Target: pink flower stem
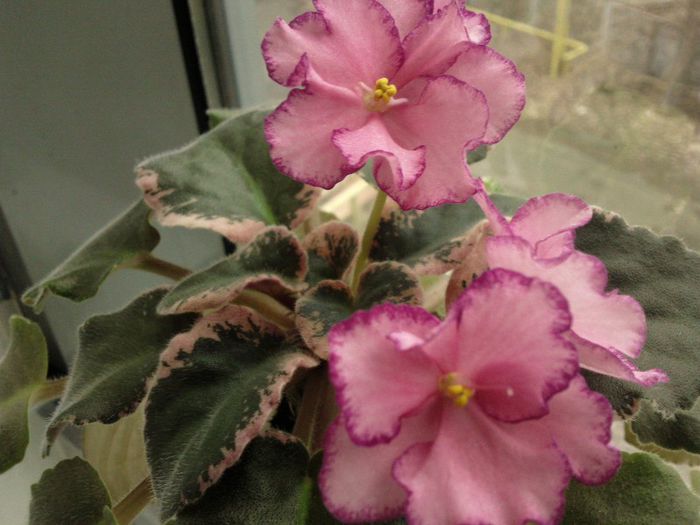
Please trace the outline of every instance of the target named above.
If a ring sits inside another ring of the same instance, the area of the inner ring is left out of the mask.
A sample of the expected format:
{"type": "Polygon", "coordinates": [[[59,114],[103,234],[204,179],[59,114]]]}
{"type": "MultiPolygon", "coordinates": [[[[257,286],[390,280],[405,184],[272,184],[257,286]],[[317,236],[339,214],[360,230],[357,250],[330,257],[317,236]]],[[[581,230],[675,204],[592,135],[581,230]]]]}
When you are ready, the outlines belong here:
{"type": "Polygon", "coordinates": [[[379,224],[387,197],[386,193],[381,190],[377,190],[377,194],[363,235],[361,250],[356,261],[351,287],[352,291],[356,296],[359,286],[360,275],[367,265],[372,244],[379,227],[379,224]]]}

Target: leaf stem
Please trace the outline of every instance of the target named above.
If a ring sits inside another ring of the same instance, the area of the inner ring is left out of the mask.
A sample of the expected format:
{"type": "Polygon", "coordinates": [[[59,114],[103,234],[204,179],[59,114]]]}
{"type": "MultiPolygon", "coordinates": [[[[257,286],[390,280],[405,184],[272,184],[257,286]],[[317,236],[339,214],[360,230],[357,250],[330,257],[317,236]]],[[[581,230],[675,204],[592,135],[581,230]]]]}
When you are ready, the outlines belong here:
{"type": "Polygon", "coordinates": [[[295,328],[294,313],[285,306],[272,297],[264,293],[250,289],[244,289],[236,298],[233,302],[241,305],[250,307],[285,330],[290,330],[295,328]]]}
{"type": "Polygon", "coordinates": [[[146,477],[123,498],[113,509],[113,513],[117,521],[121,525],[129,525],[149,503],[153,497],[150,477],[146,477]]]}
{"type": "Polygon", "coordinates": [[[136,258],[136,259],[125,266],[149,272],[169,278],[175,281],[178,281],[190,275],[191,271],[177,265],[156,257],[149,253],[147,253],[136,258]]]}
{"type": "Polygon", "coordinates": [[[36,406],[51,400],[53,400],[61,397],[68,381],[68,375],[60,378],[47,380],[41,385],[35,389],[30,398],[29,403],[30,406],[36,406]]]}
{"type": "Polygon", "coordinates": [[[329,381],[327,366],[324,364],[310,371],[307,378],[301,403],[293,430],[293,434],[303,441],[311,455],[322,448],[325,431],[338,412],[334,390],[329,381]]]}
{"type": "Polygon", "coordinates": [[[351,287],[354,294],[356,294],[359,287],[359,277],[367,265],[370,252],[374,238],[378,230],[383,209],[387,199],[387,195],[382,190],[378,189],[377,193],[363,236],[361,249],[356,262],[351,287]]]}

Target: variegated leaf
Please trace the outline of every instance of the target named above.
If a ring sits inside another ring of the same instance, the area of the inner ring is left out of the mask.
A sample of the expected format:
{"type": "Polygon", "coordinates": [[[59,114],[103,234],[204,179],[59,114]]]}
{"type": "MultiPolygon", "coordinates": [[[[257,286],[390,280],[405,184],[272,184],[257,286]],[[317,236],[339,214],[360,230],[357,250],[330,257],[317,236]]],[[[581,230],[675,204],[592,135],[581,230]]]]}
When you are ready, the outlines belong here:
{"type": "Polygon", "coordinates": [[[603,486],[588,486],[573,481],[566,494],[566,510],[562,525],[600,524],[631,525],[648,525],[673,524],[696,525],[700,524],[700,500],[685,485],[677,471],[654,456],[646,453],[623,454],[623,465],[615,477],[603,486]]]}
{"type": "Polygon", "coordinates": [[[10,339],[9,348],[0,362],[0,474],[23,460],[29,441],[28,412],[31,397],[35,390],[45,381],[48,368],[48,356],[46,344],[42,332],[36,323],[19,316],[11,316],[10,321],[10,339]]]}
{"type": "Polygon", "coordinates": [[[418,278],[406,265],[395,262],[370,263],[361,275],[357,297],[353,300],[352,293],[347,285],[338,280],[326,280],[319,283],[298,300],[295,307],[297,328],[305,342],[316,354],[325,359],[328,354],[327,334],[334,324],[348,317],[356,310],[366,310],[377,304],[388,303],[422,304],[423,295],[418,278]]]}
{"type": "MultiPolygon", "coordinates": [[[[373,243],[370,258],[375,261],[391,260],[401,262],[409,266],[419,275],[435,275],[444,273],[458,266],[462,261],[469,248],[467,237],[471,229],[485,217],[475,201],[471,200],[464,204],[452,204],[431,208],[424,211],[410,211],[406,212],[396,209],[385,211],[373,243]]],[[[500,195],[491,195],[492,199],[504,214],[511,216],[521,203],[521,199],[500,195]]]]}
{"type": "Polygon", "coordinates": [[[184,505],[198,500],[207,489],[219,480],[225,471],[236,463],[250,441],[262,432],[274,414],[281,400],[283,390],[297,369],[316,366],[317,360],[287,341],[280,329],[245,307],[232,305],[199,320],[189,332],[176,336],[161,357],[161,364],[147,402],[145,433],[148,459],[152,472],[154,489],[160,501],[164,520],[171,516],[184,505]]]}
{"type": "Polygon", "coordinates": [[[118,525],[111,511],[112,505],[109,494],[96,471],[83,459],[76,457],[59,462],[54,468],[44,471],[40,479],[31,489],[32,497],[30,507],[29,525],[118,525]]]}
{"type": "MultiPolygon", "coordinates": [[[[648,413],[640,416],[645,421],[635,426],[635,432],[642,432],[646,441],[665,442],[676,421],[682,419],[689,425],[688,417],[695,419],[695,414],[690,412],[700,396],[700,282],[700,254],[689,250],[676,238],[658,236],[645,228],[628,226],[620,216],[598,210],[591,222],[577,231],[576,242],[577,248],[598,257],[606,264],[609,275],[608,287],[632,296],[643,306],[647,320],[647,343],[637,363],[640,369],[662,368],[669,376],[670,382],[649,388],[593,373],[586,373],[591,387],[605,394],[619,412],[630,414],[635,412],[641,399],[649,401],[648,407],[659,413],[655,418],[648,413]]],[[[696,439],[694,444],[687,442],[688,446],[698,447],[696,439]]],[[[691,425],[697,427],[700,423],[696,420],[691,425]]]]}
{"type": "Polygon", "coordinates": [[[307,255],[301,244],[294,234],[284,227],[271,227],[263,230],[245,246],[238,249],[235,253],[206,269],[190,276],[177,284],[162,300],[158,308],[159,313],[197,312],[219,308],[231,302],[245,287],[253,285],[264,286],[268,292],[271,288],[289,292],[298,291],[306,287],[304,280],[308,269],[307,255]]]}
{"type": "Polygon", "coordinates": [[[152,251],[160,240],[159,233],[151,225],[148,219],[151,211],[142,201],[138,201],[119,217],[99,231],[57,268],[46,277],[26,291],[22,297],[23,302],[39,311],[45,298],[49,292],[79,302],[94,296],[102,283],[110,273],[121,267],[132,265],[140,257],[152,251]]]}
{"type": "Polygon", "coordinates": [[[293,229],[303,221],[312,209],[320,193],[318,189],[305,186],[279,173],[270,159],[269,147],[264,137],[263,129],[266,112],[249,110],[223,122],[184,148],[148,159],[137,167],[137,184],[144,192],[145,201],[155,210],[156,217],[162,225],[210,229],[225,236],[234,242],[247,242],[266,225],[283,224],[293,229]]]}
{"type": "Polygon", "coordinates": [[[298,520],[308,461],[308,454],[303,445],[290,436],[278,432],[271,436],[259,437],[253,440],[242,454],[240,461],[225,472],[217,484],[209,490],[201,500],[182,509],[168,525],[259,524],[296,525],[303,523],[298,520]]]}
{"type": "Polygon", "coordinates": [[[350,225],[336,221],[325,223],[308,234],[304,239],[303,244],[308,254],[309,262],[309,270],[306,281],[313,286],[322,280],[331,279],[342,280],[357,254],[359,243],[359,237],[357,233],[350,225]]]}
{"type": "Polygon", "coordinates": [[[490,228],[488,220],[483,220],[475,225],[467,235],[465,240],[465,244],[467,248],[462,261],[454,270],[447,285],[445,300],[446,307],[448,310],[452,303],[457,300],[473,279],[488,269],[488,264],[486,256],[486,242],[490,234],[490,228]]]}
{"type": "Polygon", "coordinates": [[[159,302],[168,291],[167,287],[161,287],[143,294],[118,312],[91,317],[79,330],[79,349],[72,367],[69,383],[47,429],[47,446],[51,444],[66,423],[78,425],[96,421],[112,423],[134,411],[145,395],[148,380],[152,377],[159,363],[159,356],[173,336],[190,328],[197,317],[192,314],[165,316],[158,315],[155,310],[159,302]]]}

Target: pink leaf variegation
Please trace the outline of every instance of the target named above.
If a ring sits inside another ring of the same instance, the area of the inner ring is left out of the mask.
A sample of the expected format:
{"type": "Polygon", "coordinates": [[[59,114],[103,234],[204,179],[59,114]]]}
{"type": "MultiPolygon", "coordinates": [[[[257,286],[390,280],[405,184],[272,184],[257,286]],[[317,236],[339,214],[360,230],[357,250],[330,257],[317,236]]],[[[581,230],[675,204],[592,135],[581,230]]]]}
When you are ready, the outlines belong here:
{"type": "Polygon", "coordinates": [[[202,318],[189,331],[174,337],[162,355],[155,381],[148,398],[145,433],[149,465],[152,471],[153,485],[162,507],[162,517],[169,517],[186,503],[195,501],[235,463],[251,440],[264,433],[282,398],[283,390],[298,369],[314,367],[319,361],[286,339],[282,331],[253,311],[241,306],[230,306],[202,318]]]}

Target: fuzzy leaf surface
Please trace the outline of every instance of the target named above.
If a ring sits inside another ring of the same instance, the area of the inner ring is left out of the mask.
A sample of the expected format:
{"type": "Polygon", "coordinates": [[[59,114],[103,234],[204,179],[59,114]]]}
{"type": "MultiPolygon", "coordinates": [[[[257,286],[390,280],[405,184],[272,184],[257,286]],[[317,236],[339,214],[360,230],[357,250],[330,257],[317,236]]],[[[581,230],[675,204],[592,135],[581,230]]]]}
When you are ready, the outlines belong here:
{"type": "Polygon", "coordinates": [[[125,212],[98,232],[51,273],[24,293],[21,301],[37,310],[41,310],[43,301],[51,293],[78,302],[94,297],[102,283],[110,273],[152,251],[160,241],[159,233],[149,222],[150,209],[140,200],[125,212]]]}
{"type": "Polygon", "coordinates": [[[669,523],[696,525],[700,523],[700,499],[687,488],[677,471],[652,455],[644,453],[623,453],[623,465],[615,477],[607,484],[600,486],[587,486],[573,481],[567,491],[567,504],[563,525],[597,524],[624,525],[655,525],[669,523]]]}
{"type": "Polygon", "coordinates": [[[328,354],[327,333],[335,324],[348,317],[356,310],[365,310],[382,303],[411,304],[421,305],[423,294],[418,278],[410,268],[403,264],[395,262],[382,262],[369,264],[360,277],[357,298],[353,299],[350,289],[345,283],[335,280],[324,280],[311,289],[297,301],[295,309],[297,327],[306,344],[318,355],[325,359],[328,354]]]}
{"type": "Polygon", "coordinates": [[[121,310],[113,313],[91,317],[79,329],[79,346],[68,385],[47,430],[47,439],[50,444],[66,424],[79,425],[96,421],[112,423],[134,411],[146,394],[146,384],[155,372],[159,362],[159,356],[173,336],[190,328],[197,317],[191,314],[164,316],[156,314],[156,307],[169,289],[161,286],[140,296],[121,310]]]}
{"type": "Polygon", "coordinates": [[[208,119],[209,127],[213,128],[217,126],[227,120],[239,114],[239,111],[231,109],[223,108],[209,108],[206,112],[208,119]]]}
{"type": "Polygon", "coordinates": [[[6,353],[0,363],[0,444],[0,474],[23,460],[29,440],[28,413],[30,399],[34,391],[45,381],[48,368],[48,354],[45,340],[39,326],[31,321],[19,316],[11,316],[10,321],[10,343],[6,353]]]}
{"type": "Polygon", "coordinates": [[[669,417],[654,409],[653,405],[642,400],[640,408],[632,422],[632,429],[637,436],[641,443],[653,443],[669,450],[683,450],[695,454],[700,454],[700,400],[689,410],[678,410],[669,417]]]}
{"type": "Polygon", "coordinates": [[[226,469],[234,465],[249,442],[261,433],[274,414],[282,398],[282,391],[297,369],[316,366],[317,361],[288,342],[281,330],[246,307],[232,305],[199,320],[189,332],[176,336],[162,355],[156,381],[148,397],[145,432],[147,454],[152,473],[154,490],[161,503],[163,519],[170,517],[184,505],[198,500],[206,490],[220,479],[226,469]]]}
{"type": "Polygon", "coordinates": [[[184,508],[168,525],[201,525],[218,524],[237,525],[260,524],[298,525],[297,517],[309,455],[303,445],[289,436],[285,441],[271,436],[255,438],[245,450],[238,463],[227,470],[217,484],[210,489],[201,500],[184,508]]]}
{"type": "Polygon", "coordinates": [[[189,228],[203,228],[215,231],[235,242],[247,242],[266,225],[283,224],[293,229],[305,219],[319,195],[319,190],[294,181],[278,172],[271,160],[263,132],[265,111],[249,111],[225,121],[183,148],[148,159],[137,167],[137,184],[143,190],[146,202],[154,209],[157,220],[165,226],[181,226],[189,228]]]}
{"type": "Polygon", "coordinates": [[[359,244],[359,237],[356,231],[349,225],[338,221],[332,221],[323,224],[308,234],[304,239],[303,244],[308,254],[309,270],[306,281],[313,286],[323,280],[332,279],[341,280],[357,255],[359,244]]]}
{"type": "Polygon", "coordinates": [[[32,497],[30,507],[30,525],[100,525],[117,524],[111,512],[111,502],[109,494],[96,471],[83,459],[76,457],[59,462],[54,468],[44,471],[40,479],[31,489],[32,497]]]}
{"type": "MultiPolygon", "coordinates": [[[[464,204],[452,204],[431,208],[424,211],[403,211],[396,209],[386,212],[382,218],[371,249],[370,258],[375,261],[396,261],[406,264],[419,275],[435,275],[444,273],[456,267],[461,263],[469,248],[465,238],[474,226],[484,219],[483,213],[474,200],[470,200],[464,204]]],[[[512,215],[522,203],[522,199],[501,195],[490,196],[504,215],[512,215]]]]}
{"type": "Polygon", "coordinates": [[[628,414],[634,412],[640,399],[648,400],[661,417],[644,417],[644,439],[656,442],[664,441],[671,431],[666,427],[678,410],[690,417],[696,417],[689,412],[700,395],[700,318],[700,254],[689,250],[676,238],[657,235],[647,229],[627,225],[622,218],[614,214],[596,211],[591,222],[577,231],[576,244],[578,249],[596,256],[605,263],[609,274],[608,287],[632,296],[643,306],[647,320],[647,341],[641,356],[636,361],[640,369],[661,368],[669,375],[670,382],[650,388],[587,372],[587,379],[592,388],[606,395],[616,410],[628,414]]]}
{"type": "Polygon", "coordinates": [[[197,312],[218,308],[229,303],[246,287],[252,285],[262,285],[279,289],[286,292],[297,291],[305,287],[304,279],[308,268],[307,256],[301,244],[291,231],[283,227],[271,227],[261,231],[246,245],[238,249],[235,253],[207,268],[188,277],[176,285],[162,300],[158,308],[159,313],[197,312]]]}
{"type": "Polygon", "coordinates": [[[113,424],[92,423],[85,426],[83,437],[83,450],[85,459],[95,468],[103,481],[114,501],[120,501],[144,479],[150,475],[147,465],[143,432],[144,428],[144,411],[142,403],[135,412],[113,424]]]}

